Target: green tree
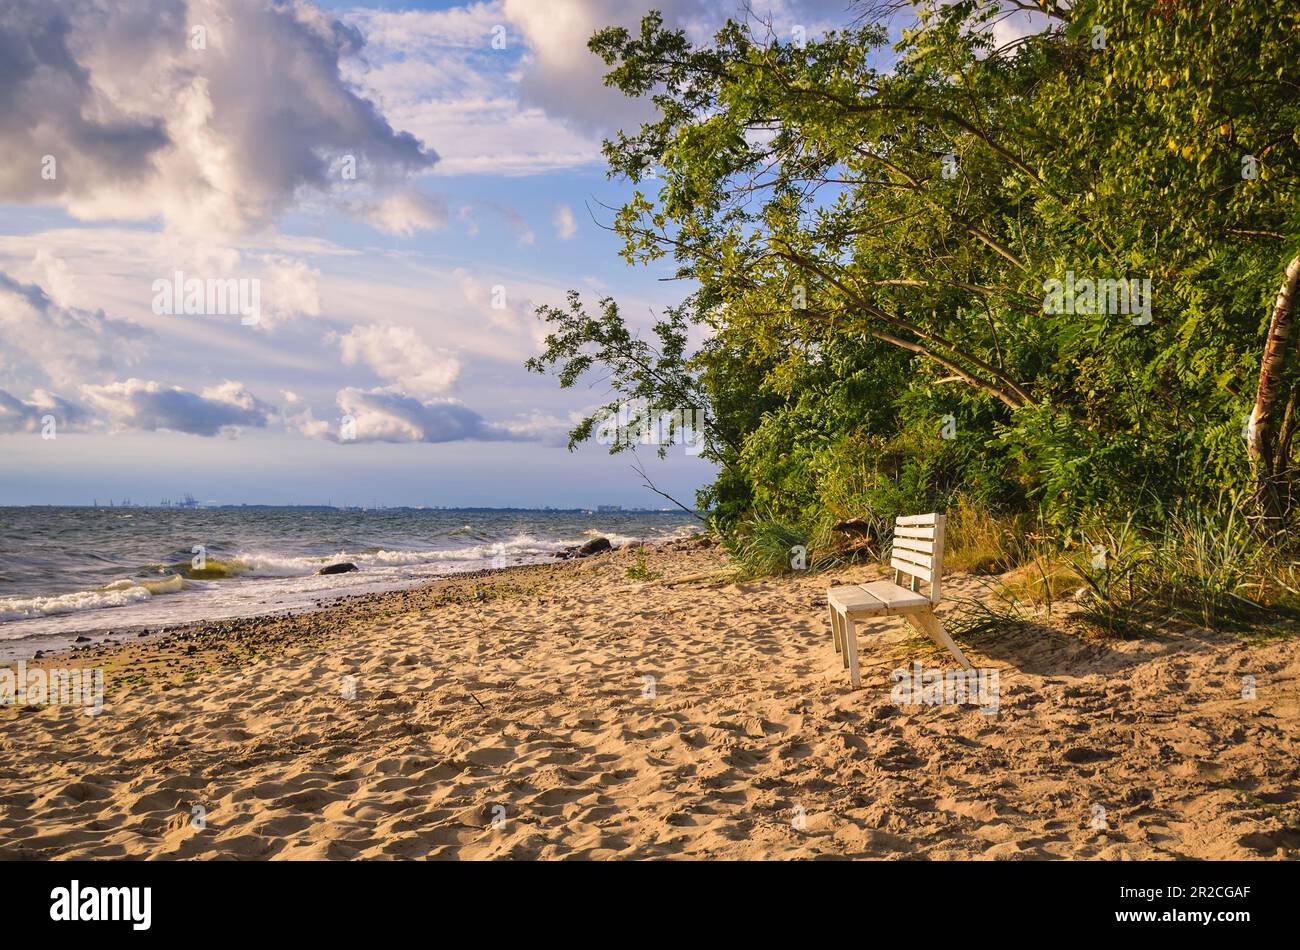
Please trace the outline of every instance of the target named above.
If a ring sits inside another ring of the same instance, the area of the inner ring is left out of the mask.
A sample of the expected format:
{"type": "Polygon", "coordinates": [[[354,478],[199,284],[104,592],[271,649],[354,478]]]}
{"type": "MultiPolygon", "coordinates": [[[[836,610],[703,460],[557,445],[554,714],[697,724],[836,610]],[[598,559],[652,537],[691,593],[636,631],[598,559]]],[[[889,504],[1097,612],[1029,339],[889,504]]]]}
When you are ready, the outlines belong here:
{"type": "Polygon", "coordinates": [[[711,340],[697,355],[680,354],[708,405],[723,474],[706,498],[734,514],[759,503],[806,519],[858,506],[939,503],[955,489],[975,490],[992,503],[1041,506],[1048,519],[1066,528],[1140,508],[1159,519],[1177,504],[1253,483],[1262,515],[1272,525],[1290,513],[1298,373],[1290,330],[1300,246],[1296,183],[1300,165],[1300,90],[1289,71],[1300,52],[1300,11],[1284,0],[1224,4],[1191,0],[1089,0],[1048,8],[1044,29],[998,48],[992,38],[993,5],[965,1],[918,8],[918,21],[892,49],[883,26],[872,22],[797,44],[730,22],[700,48],[651,12],[636,31],[609,27],[589,44],[611,67],[606,81],[631,96],[652,96],[658,119],[605,143],[610,170],[641,185],[654,168],[657,192],[639,189],[613,218],[629,261],[675,260],[677,276],[698,286],[681,319],[707,324],[711,340]]]}

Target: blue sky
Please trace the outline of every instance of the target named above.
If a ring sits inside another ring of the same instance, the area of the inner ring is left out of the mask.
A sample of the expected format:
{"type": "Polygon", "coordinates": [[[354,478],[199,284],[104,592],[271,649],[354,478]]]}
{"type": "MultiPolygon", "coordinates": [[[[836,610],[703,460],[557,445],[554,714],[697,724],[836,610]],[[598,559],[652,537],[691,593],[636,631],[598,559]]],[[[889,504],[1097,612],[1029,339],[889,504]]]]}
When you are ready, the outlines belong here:
{"type": "MultiPolygon", "coordinates": [[[[631,24],[645,11],[625,0],[275,4],[260,0],[12,0],[0,12],[0,46],[15,53],[0,73],[0,504],[72,503],[129,496],[139,503],[188,493],[221,502],[485,505],[662,505],[620,458],[595,445],[567,453],[563,435],[578,414],[609,399],[599,384],[562,393],[552,379],[525,373],[521,362],[539,351],[542,327],[531,311],[577,287],[591,304],[607,293],[642,327],[684,292],[661,268],[629,268],[617,255],[618,240],[592,223],[587,206],[617,205],[630,188],[604,175],[600,138],[645,116],[647,108],[600,86],[601,65],[584,47],[591,30],[612,22],[631,24]],[[239,312],[159,313],[157,285],[179,271],[189,280],[257,282],[257,321],[249,326],[239,312]]],[[[810,34],[845,19],[843,0],[773,0],[760,6],[780,32],[800,23],[810,34]]],[[[667,18],[701,38],[738,9],[732,0],[659,0],[667,18]]],[[[663,463],[641,453],[661,488],[686,499],[712,473],[679,447],[663,463]]]]}

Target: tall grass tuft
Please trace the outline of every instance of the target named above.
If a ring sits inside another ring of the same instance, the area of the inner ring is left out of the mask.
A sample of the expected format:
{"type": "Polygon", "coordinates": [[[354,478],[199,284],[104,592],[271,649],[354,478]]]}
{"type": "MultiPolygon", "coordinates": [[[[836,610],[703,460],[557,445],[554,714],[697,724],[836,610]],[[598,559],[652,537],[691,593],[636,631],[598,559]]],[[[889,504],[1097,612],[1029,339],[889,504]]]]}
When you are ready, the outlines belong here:
{"type": "Polygon", "coordinates": [[[1278,604],[1290,593],[1291,567],[1279,549],[1265,542],[1240,513],[1239,498],[1222,499],[1217,507],[1178,513],[1172,520],[1157,550],[1157,559],[1169,606],[1192,614],[1203,626],[1212,628],[1223,622],[1240,623],[1256,619],[1278,604]]]}
{"type": "Polygon", "coordinates": [[[1028,514],[995,514],[992,510],[964,495],[958,495],[947,511],[944,562],[949,569],[982,574],[999,574],[1012,569],[1023,563],[1029,551],[1027,540],[1032,521],[1028,514]]]}
{"type": "Polygon", "coordinates": [[[742,577],[753,578],[779,574],[793,569],[801,549],[803,553],[804,563],[808,563],[809,532],[768,512],[755,515],[738,525],[736,529],[723,537],[723,543],[742,577]]]}
{"type": "Polygon", "coordinates": [[[1079,606],[1076,616],[1090,622],[1110,636],[1130,637],[1142,633],[1151,619],[1151,608],[1157,602],[1162,585],[1159,575],[1157,553],[1160,548],[1138,535],[1131,514],[1119,528],[1108,528],[1085,538],[1084,550],[1068,563],[1085,584],[1076,598],[1079,606]]]}

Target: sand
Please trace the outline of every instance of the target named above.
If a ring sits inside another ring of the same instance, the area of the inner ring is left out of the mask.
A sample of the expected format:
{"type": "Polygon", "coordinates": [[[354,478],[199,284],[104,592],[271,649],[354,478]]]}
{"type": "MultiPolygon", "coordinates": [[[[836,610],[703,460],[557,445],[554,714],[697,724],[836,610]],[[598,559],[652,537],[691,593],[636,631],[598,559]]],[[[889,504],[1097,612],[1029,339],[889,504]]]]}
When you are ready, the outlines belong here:
{"type": "MultiPolygon", "coordinates": [[[[105,669],[108,707],[93,718],[68,707],[0,707],[0,858],[389,858],[528,859],[735,858],[1023,859],[1294,858],[1300,855],[1300,640],[1252,643],[1203,631],[1132,642],[1101,642],[1047,627],[994,632],[963,644],[974,665],[999,672],[1000,704],[992,717],[971,705],[899,705],[891,700],[890,671],[919,659],[928,668],[955,663],[894,619],[862,632],[864,688],[852,691],[828,632],[824,592],[830,581],[858,583],[885,575],[871,566],[738,584],[723,580],[662,583],[725,570],[722,554],[683,542],[650,549],[647,567],[661,577],[647,585],[627,577],[638,555],[629,550],[357,599],[302,617],[211,624],[164,637],[82,649],[69,661],[105,669]],[[1255,676],[1255,699],[1241,695],[1244,675],[1255,676]]],[[[950,596],[971,596],[982,582],[955,574],[945,583],[950,596]]]]}

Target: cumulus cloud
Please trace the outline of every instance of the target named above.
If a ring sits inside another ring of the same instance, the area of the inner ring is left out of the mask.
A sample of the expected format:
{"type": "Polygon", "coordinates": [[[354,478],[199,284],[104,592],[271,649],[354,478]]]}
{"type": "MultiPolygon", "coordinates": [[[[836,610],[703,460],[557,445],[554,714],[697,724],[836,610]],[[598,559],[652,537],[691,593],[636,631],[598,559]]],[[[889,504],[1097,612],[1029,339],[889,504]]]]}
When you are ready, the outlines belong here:
{"type": "Polygon", "coordinates": [[[654,115],[649,101],[634,102],[602,83],[607,67],[586,48],[592,33],[608,25],[635,27],[651,5],[662,11],[669,26],[684,28],[695,41],[706,42],[727,17],[752,20],[761,31],[770,23],[774,34],[789,39],[796,24],[810,36],[854,18],[849,0],[659,0],[641,5],[617,0],[492,0],[441,10],[351,9],[343,18],[366,37],[365,55],[346,59],[343,73],[377,103],[395,124],[439,145],[439,174],[531,174],[600,163],[600,138],[617,128],[634,128],[654,115]]]}
{"type": "Polygon", "coordinates": [[[43,429],[47,417],[54,417],[55,433],[63,429],[80,428],[86,421],[86,414],[82,408],[55,394],[36,389],[26,401],[0,388],[0,433],[35,432],[43,429]]]}
{"type": "Polygon", "coordinates": [[[0,9],[0,200],[59,203],[81,218],[163,219],[167,224],[194,231],[246,232],[272,223],[306,192],[330,193],[340,184],[331,172],[340,156],[353,156],[359,180],[372,187],[400,186],[412,174],[429,169],[438,158],[410,133],[395,131],[374,103],[360,96],[341,74],[341,63],[361,53],[363,35],[306,2],[274,3],[259,0],[9,0],[0,9]]]}
{"type": "Polygon", "coordinates": [[[392,383],[390,389],[420,397],[427,397],[445,393],[454,385],[460,370],[460,362],[454,353],[427,345],[411,327],[382,324],[354,326],[348,333],[338,337],[342,361],[347,365],[365,364],[378,375],[392,383]]]}
{"type": "Polygon", "coordinates": [[[100,386],[87,385],[81,388],[82,397],[116,429],[165,430],[210,437],[220,434],[233,434],[242,426],[264,427],[275,409],[251,394],[239,382],[227,381],[197,393],[174,386],[165,386],[157,382],[132,378],[100,386]]]}
{"type": "Polygon", "coordinates": [[[62,387],[98,378],[111,378],[115,370],[136,361],[140,342],[149,336],[148,331],[129,321],[108,317],[102,309],[95,312],[57,305],[37,284],[25,284],[0,271],[0,372],[5,378],[38,381],[62,387]]]}
{"type": "Polygon", "coordinates": [[[516,437],[509,430],[486,422],[481,415],[458,400],[450,399],[423,400],[382,389],[370,390],[347,388],[338,393],[337,402],[344,415],[342,434],[328,436],[339,441],[407,443],[415,442],[440,443],[464,440],[507,441],[516,437]]]}
{"type": "MultiPolygon", "coordinates": [[[[653,115],[649,102],[636,103],[603,84],[604,64],[586,48],[588,40],[597,30],[610,25],[633,26],[647,11],[619,0],[553,0],[543,5],[530,0],[504,0],[504,12],[523,34],[531,52],[521,85],[523,103],[540,108],[550,115],[559,116],[593,132],[604,132],[617,125],[633,128],[653,115]]],[[[703,0],[662,0],[655,4],[670,24],[705,12],[703,0]]]]}
{"type": "Polygon", "coordinates": [[[258,326],[268,327],[282,321],[302,316],[318,316],[321,312],[319,285],[320,271],[301,260],[269,255],[264,257],[263,317],[258,326]]]}

